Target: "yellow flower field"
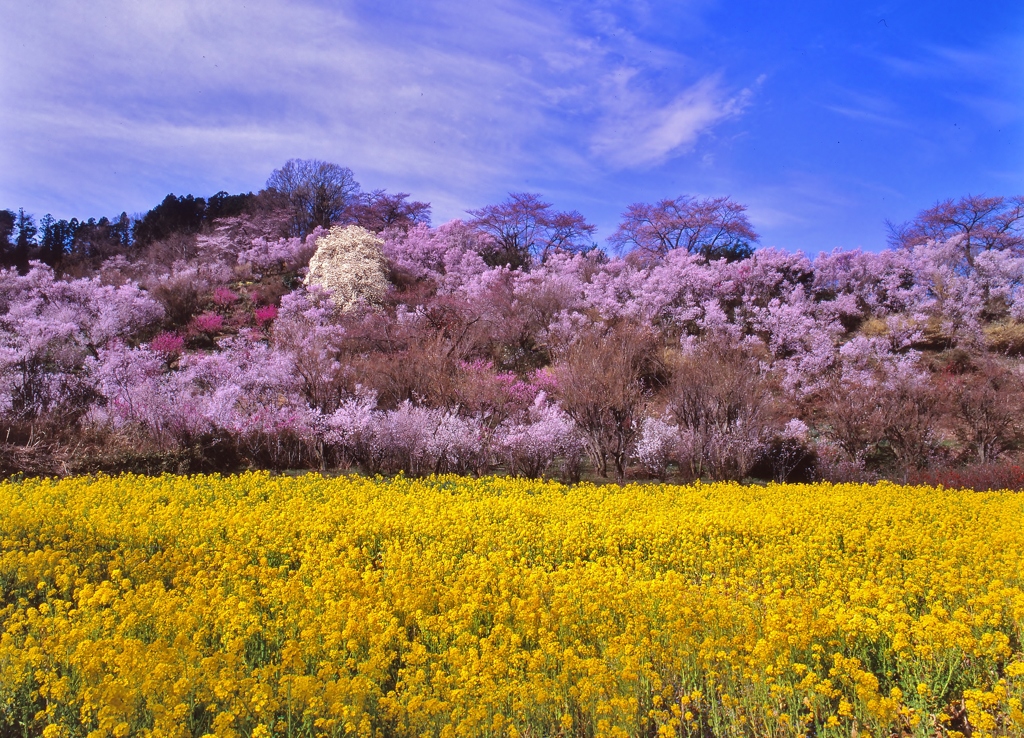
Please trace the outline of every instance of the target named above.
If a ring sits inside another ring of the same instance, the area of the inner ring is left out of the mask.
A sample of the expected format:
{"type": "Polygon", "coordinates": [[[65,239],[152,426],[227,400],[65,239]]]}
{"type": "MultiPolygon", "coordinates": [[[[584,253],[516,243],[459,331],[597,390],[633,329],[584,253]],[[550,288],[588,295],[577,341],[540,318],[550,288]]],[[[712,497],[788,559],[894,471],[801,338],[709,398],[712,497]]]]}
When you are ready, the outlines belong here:
{"type": "Polygon", "coordinates": [[[254,473],[231,477],[106,477],[0,483],[0,736],[319,736],[853,736],[1024,736],[1024,495],[895,486],[831,485],[570,486],[519,479],[291,477],[254,473]]]}

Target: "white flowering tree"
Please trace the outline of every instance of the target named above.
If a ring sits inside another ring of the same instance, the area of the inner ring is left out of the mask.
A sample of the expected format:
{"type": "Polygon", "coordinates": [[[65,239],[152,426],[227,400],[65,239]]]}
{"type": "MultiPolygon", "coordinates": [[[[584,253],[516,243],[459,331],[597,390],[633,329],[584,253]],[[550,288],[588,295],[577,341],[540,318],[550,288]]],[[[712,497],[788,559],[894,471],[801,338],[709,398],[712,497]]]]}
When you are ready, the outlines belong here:
{"type": "Polygon", "coordinates": [[[359,226],[334,226],[327,234],[316,241],[317,249],[310,261],[308,273],[305,280],[306,286],[317,286],[330,292],[333,300],[342,310],[347,310],[360,301],[375,305],[382,301],[388,288],[387,263],[382,250],[383,241],[371,232],[359,226]]]}

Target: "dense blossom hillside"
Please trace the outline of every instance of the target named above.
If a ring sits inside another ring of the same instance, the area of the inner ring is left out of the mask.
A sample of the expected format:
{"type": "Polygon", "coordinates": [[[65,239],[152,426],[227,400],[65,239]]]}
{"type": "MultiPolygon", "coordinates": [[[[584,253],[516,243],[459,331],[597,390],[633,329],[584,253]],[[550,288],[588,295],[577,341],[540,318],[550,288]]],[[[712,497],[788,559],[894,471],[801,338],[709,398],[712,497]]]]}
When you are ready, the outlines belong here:
{"type": "Polygon", "coordinates": [[[882,252],[835,251],[815,256],[750,246],[757,238],[739,205],[728,200],[680,199],[630,208],[615,238],[616,257],[592,246],[593,228],[577,213],[559,213],[533,195],[521,195],[435,228],[428,225],[428,206],[381,192],[345,191],[341,210],[311,203],[280,186],[189,222],[188,229],[163,228],[151,210],[146,240],[89,248],[50,261],[40,245],[0,275],[0,399],[4,471],[59,473],[99,469],[359,468],[368,472],[506,472],[525,475],[743,479],[954,479],[963,484],[1015,486],[1024,402],[1018,356],[1024,349],[1024,273],[1020,199],[970,198],[938,205],[893,233],[893,247],[882,252]],[[332,242],[337,266],[308,267],[318,247],[332,242]],[[362,244],[350,254],[336,244],[362,244]]]}

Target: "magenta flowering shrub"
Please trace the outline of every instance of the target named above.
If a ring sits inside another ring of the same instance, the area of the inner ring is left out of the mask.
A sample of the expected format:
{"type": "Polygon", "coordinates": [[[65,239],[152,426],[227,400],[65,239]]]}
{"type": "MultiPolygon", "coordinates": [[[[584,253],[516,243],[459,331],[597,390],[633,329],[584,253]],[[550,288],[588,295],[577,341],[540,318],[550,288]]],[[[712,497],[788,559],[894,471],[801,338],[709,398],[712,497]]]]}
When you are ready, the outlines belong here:
{"type": "Polygon", "coordinates": [[[185,338],[174,332],[163,332],[153,338],[150,343],[150,349],[168,359],[176,358],[184,351],[185,345],[185,338]]]}
{"type": "Polygon", "coordinates": [[[239,301],[239,295],[230,289],[223,287],[219,287],[214,290],[211,298],[213,303],[220,308],[227,308],[239,301]]]}
{"type": "Polygon", "coordinates": [[[168,322],[174,327],[184,327],[194,315],[198,314],[215,289],[226,286],[232,280],[232,270],[221,262],[210,263],[202,262],[191,263],[178,261],[174,263],[169,271],[147,278],[143,284],[148,294],[162,305],[168,322]]]}
{"type": "Polygon", "coordinates": [[[193,318],[190,327],[192,331],[197,333],[212,334],[219,332],[224,328],[224,320],[222,316],[212,313],[204,313],[193,318]]]}
{"type": "Polygon", "coordinates": [[[513,372],[495,371],[492,362],[478,359],[470,362],[460,362],[459,369],[458,386],[454,393],[460,408],[478,418],[487,428],[494,429],[507,420],[524,414],[538,395],[538,388],[530,382],[522,380],[513,372]]]}
{"type": "Polygon", "coordinates": [[[278,308],[274,305],[265,305],[256,308],[254,312],[254,319],[257,325],[261,328],[266,328],[278,315],[278,308]]]}

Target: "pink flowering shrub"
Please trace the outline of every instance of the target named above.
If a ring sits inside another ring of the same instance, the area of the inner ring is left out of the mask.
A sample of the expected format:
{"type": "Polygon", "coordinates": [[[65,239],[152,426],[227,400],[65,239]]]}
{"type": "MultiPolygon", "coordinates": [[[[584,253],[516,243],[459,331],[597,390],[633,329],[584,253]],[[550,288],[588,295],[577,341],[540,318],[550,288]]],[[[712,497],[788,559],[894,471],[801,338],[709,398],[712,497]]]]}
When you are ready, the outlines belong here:
{"type": "Polygon", "coordinates": [[[347,399],[325,420],[325,439],[347,464],[357,463],[370,473],[395,473],[401,471],[411,474],[422,474],[452,472],[463,473],[482,473],[489,468],[481,423],[473,418],[464,418],[445,410],[417,406],[407,401],[392,410],[376,410],[376,396],[371,392],[361,391],[356,395],[347,399]]]}
{"type": "Polygon", "coordinates": [[[544,476],[560,458],[563,463],[563,476],[570,478],[576,476],[578,464],[585,451],[584,443],[572,420],[557,405],[550,401],[544,392],[539,392],[523,417],[507,420],[499,427],[495,437],[494,448],[499,460],[504,462],[509,473],[532,477],[544,476]]]}
{"type": "Polygon", "coordinates": [[[635,460],[639,463],[646,473],[655,478],[664,479],[678,443],[678,428],[665,420],[650,416],[644,418],[639,438],[634,449],[635,460]]]}
{"type": "Polygon", "coordinates": [[[321,439],[342,468],[348,468],[356,464],[362,464],[368,468],[381,465],[376,447],[377,439],[374,426],[376,414],[377,400],[376,394],[358,386],[354,394],[341,400],[334,411],[328,415],[319,415],[320,419],[318,430],[321,439]]]}
{"type": "Polygon", "coordinates": [[[223,329],[224,325],[224,320],[222,316],[210,313],[204,313],[193,318],[191,325],[191,330],[197,333],[213,334],[223,329]]]}
{"type": "Polygon", "coordinates": [[[185,345],[185,339],[177,333],[171,332],[163,332],[154,337],[150,343],[150,348],[154,351],[168,358],[174,358],[180,355],[184,351],[185,345]]]}
{"type": "Polygon", "coordinates": [[[309,463],[315,456],[314,418],[298,392],[298,381],[288,358],[245,332],[223,340],[214,353],[191,352],[182,356],[178,370],[168,370],[162,354],[152,347],[130,349],[119,343],[101,351],[90,367],[101,399],[88,415],[93,425],[104,425],[128,433],[141,434],[159,447],[177,448],[198,444],[226,448],[249,462],[278,468],[309,463]]]}
{"type": "Polygon", "coordinates": [[[235,292],[225,287],[217,287],[212,294],[212,301],[217,307],[224,308],[229,307],[237,302],[241,298],[235,292]]]}
{"type": "Polygon", "coordinates": [[[278,308],[273,305],[264,305],[255,309],[254,314],[254,318],[257,325],[261,328],[266,328],[278,315],[278,308]]]}
{"type": "Polygon", "coordinates": [[[326,233],[320,227],[301,240],[299,237],[272,239],[261,237],[253,239],[247,246],[238,252],[237,259],[238,263],[249,267],[258,272],[275,270],[286,271],[295,271],[307,265],[316,250],[316,241],[326,233]]]}
{"type": "Polygon", "coordinates": [[[135,284],[128,282],[119,286],[105,285],[97,278],[60,281],[49,267],[34,263],[27,275],[21,276],[13,270],[0,271],[0,414],[8,419],[34,419],[56,415],[65,423],[87,411],[94,384],[88,370],[87,360],[109,343],[133,339],[156,325],[164,316],[162,308],[135,284]]]}
{"type": "Polygon", "coordinates": [[[159,445],[169,447],[194,435],[196,424],[189,405],[181,402],[180,389],[166,370],[165,355],[157,349],[142,347],[132,349],[119,341],[100,350],[97,356],[89,362],[90,373],[94,378],[99,399],[88,412],[87,419],[91,425],[140,432],[152,439],[159,445]]]}
{"type": "Polygon", "coordinates": [[[458,291],[490,271],[480,254],[486,249],[486,241],[479,233],[461,221],[456,220],[432,229],[423,224],[416,224],[406,232],[399,230],[385,232],[383,251],[385,256],[394,268],[400,269],[415,279],[426,279],[434,281],[445,292],[458,291]]]}
{"type": "MultiPolygon", "coordinates": [[[[745,344],[707,338],[693,346],[676,360],[665,395],[666,421],[677,428],[677,440],[673,457],[683,476],[696,479],[708,476],[715,479],[743,479],[758,460],[773,430],[774,422],[770,379],[757,355],[745,344]]],[[[658,434],[664,436],[668,431],[663,427],[657,427],[658,434]]]]}
{"type": "Polygon", "coordinates": [[[270,344],[274,350],[290,360],[299,383],[299,391],[307,404],[319,412],[327,414],[332,412],[347,394],[346,365],[341,361],[347,334],[344,326],[337,322],[337,311],[328,294],[318,288],[297,290],[283,297],[280,310],[272,326],[270,344]]]}

